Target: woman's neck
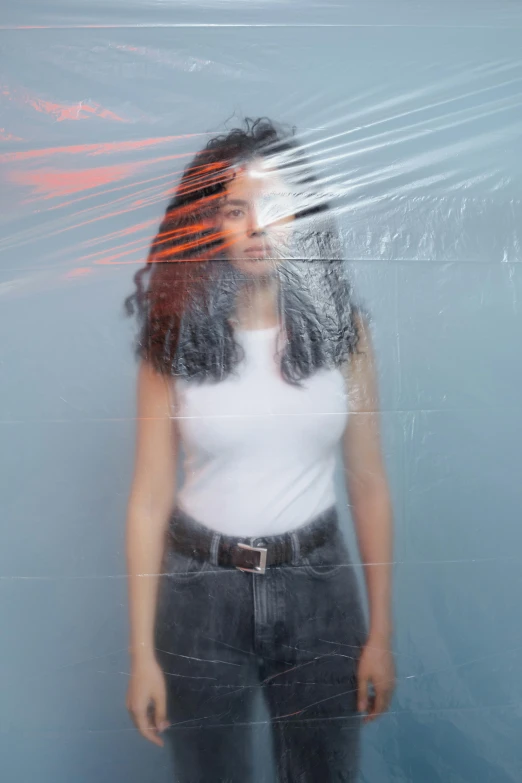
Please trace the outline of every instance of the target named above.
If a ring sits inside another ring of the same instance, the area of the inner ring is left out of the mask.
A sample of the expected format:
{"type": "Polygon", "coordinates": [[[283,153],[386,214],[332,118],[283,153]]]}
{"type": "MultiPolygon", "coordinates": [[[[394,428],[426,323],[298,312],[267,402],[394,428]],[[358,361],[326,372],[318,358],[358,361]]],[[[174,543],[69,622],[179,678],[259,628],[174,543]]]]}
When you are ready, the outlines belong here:
{"type": "Polygon", "coordinates": [[[245,282],[242,286],[238,294],[234,321],[240,329],[260,329],[275,326],[279,323],[278,292],[278,281],[271,277],[254,278],[245,282]]]}

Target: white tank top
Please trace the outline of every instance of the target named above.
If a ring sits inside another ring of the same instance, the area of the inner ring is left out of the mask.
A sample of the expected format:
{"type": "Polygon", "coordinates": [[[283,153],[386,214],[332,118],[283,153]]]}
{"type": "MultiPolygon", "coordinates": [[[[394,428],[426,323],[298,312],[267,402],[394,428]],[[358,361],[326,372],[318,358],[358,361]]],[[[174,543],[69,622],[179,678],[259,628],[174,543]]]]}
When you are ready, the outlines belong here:
{"type": "Polygon", "coordinates": [[[184,456],[184,480],[177,497],[179,507],[199,522],[216,531],[233,536],[256,537],[275,535],[298,528],[335,503],[334,476],[337,448],[346,425],[347,403],[343,376],[339,370],[319,370],[300,387],[289,385],[281,376],[279,358],[275,356],[279,329],[237,330],[236,337],[246,354],[234,373],[221,382],[198,384],[176,379],[177,418],[184,456]]]}

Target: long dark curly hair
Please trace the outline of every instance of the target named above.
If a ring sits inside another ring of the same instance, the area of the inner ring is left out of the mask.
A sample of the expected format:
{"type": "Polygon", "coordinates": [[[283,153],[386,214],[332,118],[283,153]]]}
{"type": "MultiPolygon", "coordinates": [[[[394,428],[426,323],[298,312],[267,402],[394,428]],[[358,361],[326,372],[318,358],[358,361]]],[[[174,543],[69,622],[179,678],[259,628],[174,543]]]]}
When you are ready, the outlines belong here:
{"type": "Polygon", "coordinates": [[[291,247],[286,247],[277,268],[279,313],[287,338],[280,354],[281,375],[288,383],[298,384],[321,368],[339,367],[358,347],[357,313],[342,257],[340,237],[327,200],[320,198],[315,177],[292,130],[285,130],[264,117],[256,120],[245,120],[244,126],[211,139],[186,168],[150,249],[147,264],[134,275],[135,291],[125,301],[126,313],[137,315],[139,327],[136,349],[137,356],[150,361],[158,372],[195,381],[221,381],[234,371],[242,358],[242,350],[236,341],[230,320],[234,313],[237,295],[245,277],[226,259],[226,245],[216,226],[216,217],[235,166],[261,159],[267,161],[293,188],[306,195],[293,224],[291,247]]]}

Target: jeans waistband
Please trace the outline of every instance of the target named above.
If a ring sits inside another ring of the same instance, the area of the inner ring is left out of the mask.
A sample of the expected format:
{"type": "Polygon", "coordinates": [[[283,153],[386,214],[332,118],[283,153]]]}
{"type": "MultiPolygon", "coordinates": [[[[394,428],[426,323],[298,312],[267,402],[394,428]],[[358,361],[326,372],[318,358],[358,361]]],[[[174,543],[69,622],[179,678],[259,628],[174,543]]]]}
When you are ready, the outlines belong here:
{"type": "Polygon", "coordinates": [[[246,562],[246,571],[250,565],[254,566],[253,570],[258,571],[260,559],[258,554],[249,555],[249,550],[266,549],[265,564],[269,566],[286,562],[296,564],[314,549],[336,539],[339,531],[337,508],[332,506],[298,528],[281,534],[255,537],[247,537],[229,536],[209,528],[191,517],[178,507],[172,513],[168,531],[170,543],[174,548],[188,555],[205,560],[216,566],[242,567],[237,563],[246,562]]]}

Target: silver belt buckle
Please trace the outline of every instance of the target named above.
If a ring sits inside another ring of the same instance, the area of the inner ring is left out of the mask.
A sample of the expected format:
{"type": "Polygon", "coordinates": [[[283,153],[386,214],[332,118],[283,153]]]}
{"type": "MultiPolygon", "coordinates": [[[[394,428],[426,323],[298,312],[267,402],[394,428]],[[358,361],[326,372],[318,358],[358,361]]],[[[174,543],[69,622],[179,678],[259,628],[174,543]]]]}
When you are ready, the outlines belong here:
{"type": "Polygon", "coordinates": [[[266,573],[267,553],[267,548],[263,547],[257,547],[251,546],[243,543],[239,543],[236,545],[240,548],[259,553],[259,565],[253,568],[244,568],[236,566],[237,569],[243,571],[243,572],[256,573],[264,575],[266,573]]]}

